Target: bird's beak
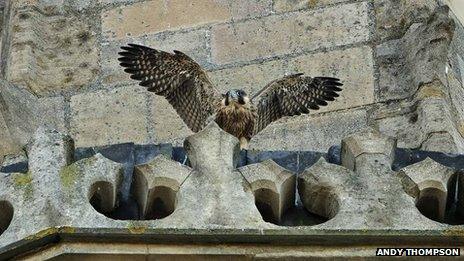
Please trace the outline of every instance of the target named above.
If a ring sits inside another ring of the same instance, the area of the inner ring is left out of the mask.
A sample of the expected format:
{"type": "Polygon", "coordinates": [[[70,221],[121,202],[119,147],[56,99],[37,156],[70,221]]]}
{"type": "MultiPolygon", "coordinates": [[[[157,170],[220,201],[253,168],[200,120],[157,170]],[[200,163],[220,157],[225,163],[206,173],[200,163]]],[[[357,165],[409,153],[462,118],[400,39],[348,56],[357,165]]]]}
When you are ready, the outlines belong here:
{"type": "Polygon", "coordinates": [[[238,101],[238,97],[239,98],[237,94],[238,93],[232,92],[230,93],[229,94],[229,98],[235,101],[238,101]]]}

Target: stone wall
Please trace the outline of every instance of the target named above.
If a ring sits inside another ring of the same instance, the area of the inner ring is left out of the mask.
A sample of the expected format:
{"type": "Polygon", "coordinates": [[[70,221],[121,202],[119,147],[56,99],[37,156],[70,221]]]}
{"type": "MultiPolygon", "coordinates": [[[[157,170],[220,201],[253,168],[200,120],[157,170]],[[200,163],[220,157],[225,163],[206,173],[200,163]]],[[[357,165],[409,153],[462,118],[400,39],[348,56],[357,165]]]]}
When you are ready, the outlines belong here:
{"type": "Polygon", "coordinates": [[[339,77],[345,82],[345,88],[338,100],[321,110],[307,115],[283,119],[271,125],[253,139],[251,148],[257,150],[309,150],[323,152],[349,134],[370,127],[399,139],[399,147],[457,153],[464,152],[464,89],[462,85],[464,72],[464,29],[455,16],[434,0],[394,1],[345,1],[341,0],[313,1],[278,0],[232,1],[215,0],[189,1],[102,0],[98,1],[56,0],[44,1],[21,0],[0,2],[0,8],[3,12],[0,117],[0,154],[13,153],[25,145],[37,127],[43,124],[69,134],[74,138],[77,148],[131,142],[138,144],[157,143],[172,143],[179,145],[191,132],[164,99],[146,92],[126,75],[117,63],[119,47],[127,43],[138,43],[169,51],[177,49],[187,53],[207,69],[212,80],[222,92],[230,88],[242,88],[253,94],[272,80],[289,73],[302,72],[314,76],[322,75],[339,77]]]}
{"type": "MultiPolygon", "coordinates": [[[[1,23],[0,76],[0,155],[6,154],[0,169],[0,260],[41,248],[45,251],[35,254],[35,259],[92,252],[87,245],[78,250],[67,246],[46,248],[51,243],[77,244],[93,242],[113,244],[106,249],[94,248],[92,253],[100,256],[131,254],[114,242],[135,243],[132,249],[143,249],[145,257],[158,253],[160,244],[174,244],[178,247],[164,253],[180,254],[179,247],[193,242],[206,245],[227,244],[231,249],[217,254],[218,258],[230,255],[247,258],[306,257],[365,257],[374,255],[372,243],[400,247],[407,245],[463,247],[464,201],[462,170],[464,155],[464,29],[458,17],[441,3],[433,0],[326,0],[322,1],[282,0],[231,1],[219,0],[179,1],[111,0],[0,0],[1,23]],[[124,73],[117,63],[119,47],[127,43],[139,43],[166,50],[181,49],[205,67],[218,89],[243,88],[252,94],[272,80],[294,72],[339,77],[346,83],[340,98],[322,110],[305,115],[281,119],[253,138],[249,152],[240,151],[237,140],[213,123],[194,136],[165,100],[146,92],[124,73]],[[185,148],[178,148],[161,143],[182,144],[186,137],[185,148]],[[283,242],[289,244],[285,253],[277,246],[283,242]]],[[[217,255],[197,244],[193,248],[198,255],[217,255]]]]}

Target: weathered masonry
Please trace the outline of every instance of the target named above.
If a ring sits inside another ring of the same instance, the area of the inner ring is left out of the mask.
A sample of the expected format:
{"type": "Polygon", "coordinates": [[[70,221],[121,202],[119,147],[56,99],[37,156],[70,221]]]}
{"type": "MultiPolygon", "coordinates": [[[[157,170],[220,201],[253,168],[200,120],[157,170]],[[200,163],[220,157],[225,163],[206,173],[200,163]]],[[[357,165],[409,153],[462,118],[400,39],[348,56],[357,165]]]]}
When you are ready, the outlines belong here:
{"type": "Polygon", "coordinates": [[[0,0],[0,257],[49,258],[92,257],[104,259],[115,257],[251,259],[326,257],[363,257],[375,255],[376,246],[462,246],[464,239],[464,41],[462,2],[450,0],[321,0],[317,1],[297,0],[175,0],[0,0]],[[283,119],[271,125],[252,140],[248,151],[238,151],[237,140],[213,124],[193,135],[164,99],[145,92],[123,73],[117,62],[118,46],[129,43],[140,43],[168,51],[178,49],[190,55],[208,70],[211,80],[221,88],[242,88],[251,93],[285,74],[300,72],[315,76],[323,75],[341,78],[346,83],[341,96],[334,104],[312,114],[283,119]]]}

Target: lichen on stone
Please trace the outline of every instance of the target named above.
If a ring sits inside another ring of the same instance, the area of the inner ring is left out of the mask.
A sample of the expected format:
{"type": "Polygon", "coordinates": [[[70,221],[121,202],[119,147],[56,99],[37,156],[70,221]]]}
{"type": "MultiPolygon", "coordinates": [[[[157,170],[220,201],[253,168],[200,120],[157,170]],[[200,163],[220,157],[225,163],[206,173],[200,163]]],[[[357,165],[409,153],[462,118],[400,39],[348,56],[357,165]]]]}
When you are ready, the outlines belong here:
{"type": "Polygon", "coordinates": [[[28,200],[32,198],[33,194],[33,187],[32,183],[33,179],[32,175],[30,171],[26,172],[28,173],[15,173],[13,179],[14,184],[15,188],[22,189],[23,189],[24,193],[24,197],[28,200]]]}
{"type": "Polygon", "coordinates": [[[129,222],[129,223],[127,227],[130,233],[133,234],[144,234],[147,229],[147,226],[145,225],[139,224],[135,222],[129,222]]]}
{"type": "Polygon", "coordinates": [[[66,227],[51,227],[40,231],[36,233],[25,238],[27,240],[35,240],[43,238],[47,236],[59,233],[74,233],[76,228],[72,227],[64,226],[66,227]]]}
{"type": "Polygon", "coordinates": [[[62,184],[64,188],[71,188],[78,178],[81,171],[80,170],[79,166],[76,165],[76,164],[72,164],[70,165],[65,167],[61,170],[60,175],[60,179],[62,184]]]}

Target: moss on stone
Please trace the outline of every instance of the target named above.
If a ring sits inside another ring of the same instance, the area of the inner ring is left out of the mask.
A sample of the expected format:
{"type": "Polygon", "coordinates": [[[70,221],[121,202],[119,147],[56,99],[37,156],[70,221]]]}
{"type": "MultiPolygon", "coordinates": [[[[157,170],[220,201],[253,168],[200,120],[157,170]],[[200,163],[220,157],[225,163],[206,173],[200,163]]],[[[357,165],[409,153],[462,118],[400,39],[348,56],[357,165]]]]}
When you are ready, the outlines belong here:
{"type": "Polygon", "coordinates": [[[464,235],[464,229],[463,229],[459,227],[454,227],[456,228],[450,227],[452,228],[446,229],[442,232],[442,235],[446,236],[450,236],[463,237],[464,235]]]}
{"type": "Polygon", "coordinates": [[[25,238],[27,240],[35,240],[43,238],[47,236],[59,233],[73,233],[75,232],[75,228],[74,227],[70,227],[64,226],[66,227],[51,227],[40,231],[36,233],[25,238]]]}
{"type": "Polygon", "coordinates": [[[15,186],[22,187],[26,186],[32,183],[32,175],[30,171],[28,171],[28,172],[24,174],[20,173],[15,174],[14,178],[13,179],[15,186]]]}
{"type": "Polygon", "coordinates": [[[317,6],[318,2],[318,0],[308,0],[308,6],[311,8],[313,8],[317,6]]]}
{"type": "Polygon", "coordinates": [[[445,93],[441,89],[438,84],[432,83],[430,84],[428,84],[421,87],[417,95],[419,99],[436,98],[446,98],[446,97],[445,93]]]}
{"type": "Polygon", "coordinates": [[[86,158],[79,161],[63,168],[62,169],[60,173],[60,177],[61,183],[64,188],[72,188],[76,181],[81,178],[83,174],[82,169],[86,167],[93,166],[97,160],[96,157],[89,157],[91,158],[86,158]]]}
{"type": "Polygon", "coordinates": [[[76,164],[72,164],[70,165],[65,167],[61,170],[60,175],[61,184],[62,184],[64,188],[71,188],[75,183],[78,178],[80,173],[80,169],[78,165],[76,164]]]}
{"type": "Polygon", "coordinates": [[[33,179],[32,174],[29,170],[26,174],[20,173],[16,173],[13,178],[14,186],[19,189],[23,189],[24,193],[24,197],[26,200],[30,200],[32,198],[33,194],[33,188],[32,181],[33,179]]]}
{"type": "Polygon", "coordinates": [[[461,122],[460,122],[458,126],[458,130],[461,136],[464,138],[464,121],[463,121],[461,122]]]}
{"type": "Polygon", "coordinates": [[[129,222],[128,226],[127,227],[130,233],[133,234],[144,234],[147,229],[147,226],[140,224],[135,223],[137,222],[129,222]]]}

